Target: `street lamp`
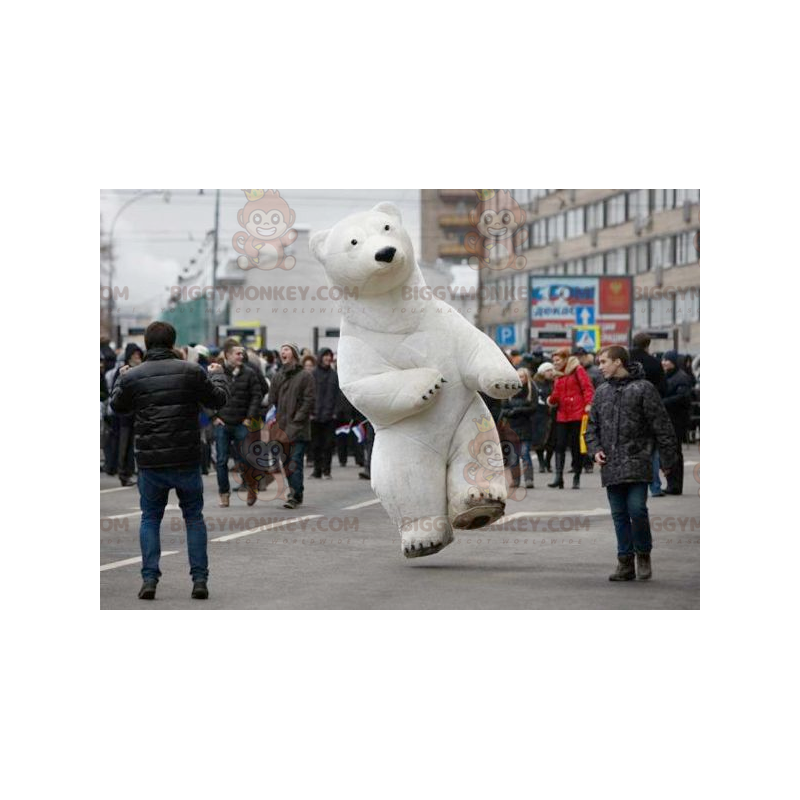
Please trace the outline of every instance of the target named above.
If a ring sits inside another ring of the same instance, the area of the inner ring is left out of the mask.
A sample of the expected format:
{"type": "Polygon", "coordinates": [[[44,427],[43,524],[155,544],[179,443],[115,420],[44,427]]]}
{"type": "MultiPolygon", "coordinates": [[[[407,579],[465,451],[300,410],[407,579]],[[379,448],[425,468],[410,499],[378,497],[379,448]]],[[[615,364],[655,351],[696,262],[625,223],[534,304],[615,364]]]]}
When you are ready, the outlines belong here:
{"type": "MultiPolygon", "coordinates": [[[[171,194],[169,190],[146,190],[138,193],[133,197],[124,203],[118,211],[112,221],[108,238],[108,243],[107,247],[109,262],[109,291],[107,300],[108,304],[108,318],[110,339],[114,333],[113,312],[114,308],[113,293],[113,289],[115,266],[115,258],[113,240],[114,232],[117,221],[123,212],[131,205],[147,196],[159,195],[163,195],[165,204],[170,202],[171,194]]],[[[117,342],[117,346],[121,346],[121,342],[117,342]]]]}

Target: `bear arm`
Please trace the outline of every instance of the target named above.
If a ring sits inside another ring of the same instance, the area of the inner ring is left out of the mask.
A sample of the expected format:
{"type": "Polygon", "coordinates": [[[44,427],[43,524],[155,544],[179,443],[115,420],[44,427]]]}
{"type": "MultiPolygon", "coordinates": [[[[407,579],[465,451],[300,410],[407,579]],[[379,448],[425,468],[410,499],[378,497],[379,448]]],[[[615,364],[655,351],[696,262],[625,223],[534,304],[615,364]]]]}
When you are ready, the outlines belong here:
{"type": "Polygon", "coordinates": [[[521,387],[521,383],[515,369],[497,345],[487,336],[461,318],[459,322],[459,329],[456,333],[459,344],[457,360],[459,371],[466,387],[473,391],[480,391],[495,399],[507,399],[514,396],[521,387]]]}
{"type": "Polygon", "coordinates": [[[374,425],[381,426],[391,425],[423,410],[434,403],[443,378],[438,371],[430,368],[418,368],[405,370],[395,370],[364,378],[342,386],[343,391],[349,401],[367,417],[374,425]]]}

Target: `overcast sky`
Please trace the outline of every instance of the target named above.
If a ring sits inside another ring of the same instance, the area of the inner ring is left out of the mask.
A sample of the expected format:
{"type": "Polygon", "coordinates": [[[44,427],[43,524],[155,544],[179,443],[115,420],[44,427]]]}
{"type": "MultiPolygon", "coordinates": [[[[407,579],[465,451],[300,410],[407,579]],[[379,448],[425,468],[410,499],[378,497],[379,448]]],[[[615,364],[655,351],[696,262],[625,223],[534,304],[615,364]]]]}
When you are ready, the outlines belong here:
{"type": "MultiPolygon", "coordinates": [[[[119,301],[123,309],[148,312],[163,307],[168,297],[168,287],[176,285],[179,273],[188,276],[202,273],[192,284],[210,285],[213,242],[209,234],[214,229],[215,189],[199,190],[169,190],[170,199],[167,204],[160,195],[142,197],[120,213],[113,232],[116,256],[114,286],[129,288],[129,301],[119,301]]],[[[295,225],[315,230],[329,227],[351,213],[366,210],[382,201],[391,201],[399,206],[419,259],[420,225],[419,189],[312,190],[279,189],[281,194],[297,214],[295,225]]],[[[231,244],[234,233],[240,229],[236,215],[247,201],[242,190],[221,190],[219,252],[220,267],[235,255],[231,244]]],[[[103,241],[107,240],[113,219],[124,203],[143,190],[101,190],[100,209],[103,241]]],[[[107,273],[101,271],[101,285],[108,285],[107,273]]]]}

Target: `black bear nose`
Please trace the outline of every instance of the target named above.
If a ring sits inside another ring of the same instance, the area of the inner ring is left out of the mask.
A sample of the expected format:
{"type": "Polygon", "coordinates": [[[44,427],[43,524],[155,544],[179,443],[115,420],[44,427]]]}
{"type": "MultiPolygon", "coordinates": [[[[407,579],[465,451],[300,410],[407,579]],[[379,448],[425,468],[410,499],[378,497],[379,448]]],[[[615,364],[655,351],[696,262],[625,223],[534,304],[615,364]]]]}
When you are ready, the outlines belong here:
{"type": "Polygon", "coordinates": [[[381,262],[392,263],[394,257],[397,251],[396,248],[390,247],[386,247],[378,252],[375,257],[377,261],[381,262]]]}

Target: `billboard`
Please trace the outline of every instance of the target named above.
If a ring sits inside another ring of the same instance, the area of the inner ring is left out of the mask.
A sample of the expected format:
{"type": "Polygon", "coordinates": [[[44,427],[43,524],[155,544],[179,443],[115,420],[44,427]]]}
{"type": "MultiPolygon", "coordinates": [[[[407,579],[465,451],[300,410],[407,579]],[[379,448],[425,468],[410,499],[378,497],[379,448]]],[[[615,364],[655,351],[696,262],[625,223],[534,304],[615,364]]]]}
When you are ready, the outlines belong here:
{"type": "Polygon", "coordinates": [[[629,276],[531,276],[530,291],[530,349],[539,345],[546,349],[553,349],[572,345],[576,331],[586,333],[598,330],[595,337],[585,336],[586,340],[593,338],[604,346],[617,345],[629,347],[633,321],[633,278],[629,276]]]}

